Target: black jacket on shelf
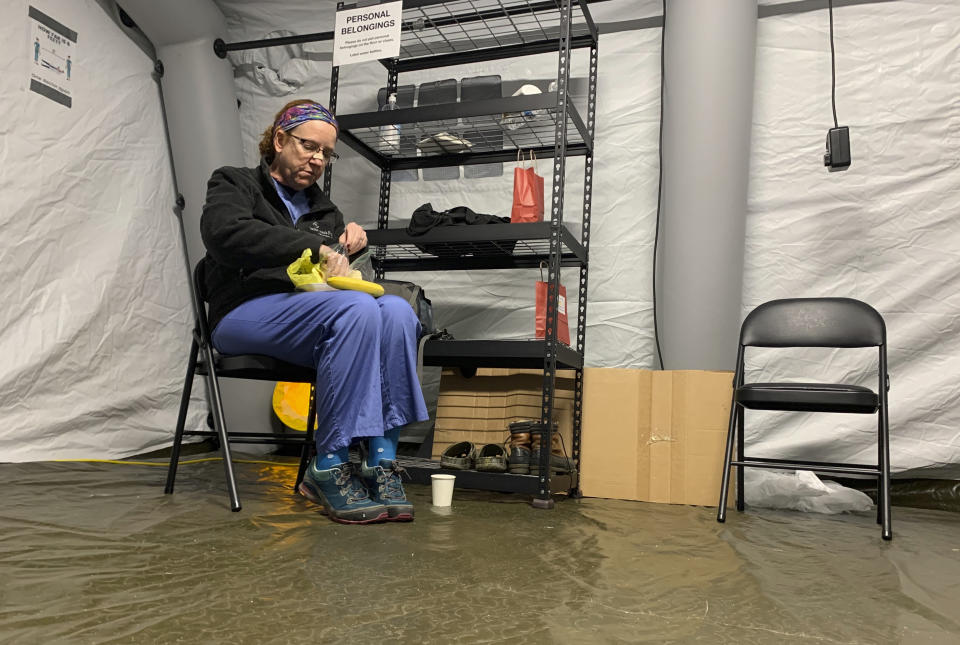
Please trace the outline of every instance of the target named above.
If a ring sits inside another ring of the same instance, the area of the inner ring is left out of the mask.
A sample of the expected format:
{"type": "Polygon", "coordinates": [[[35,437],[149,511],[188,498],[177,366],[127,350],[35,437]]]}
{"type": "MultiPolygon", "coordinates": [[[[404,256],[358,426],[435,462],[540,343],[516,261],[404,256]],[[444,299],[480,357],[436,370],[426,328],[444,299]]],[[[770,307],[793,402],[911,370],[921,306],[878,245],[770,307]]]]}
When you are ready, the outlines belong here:
{"type": "Polygon", "coordinates": [[[200,221],[201,234],[207,253],[205,260],[206,284],[211,330],[231,310],[246,301],[263,295],[295,291],[294,286],[286,273],[286,268],[308,248],[313,251],[313,261],[319,261],[319,246],[337,241],[345,228],[342,214],[316,184],[305,189],[310,209],[294,224],[273,183],[266,162],[262,160],[258,168],[223,167],[214,171],[208,183],[207,194],[200,221]]]}
{"type": "MultiPolygon", "coordinates": [[[[465,206],[459,206],[440,212],[433,210],[431,203],[425,203],[415,210],[407,227],[407,233],[412,236],[420,236],[438,227],[457,226],[465,226],[510,223],[510,218],[493,215],[478,213],[465,206]]],[[[482,241],[480,242],[466,242],[451,244],[426,244],[417,246],[421,251],[440,257],[458,257],[466,255],[481,255],[503,253],[512,253],[515,244],[512,240],[498,242],[482,241]]]]}

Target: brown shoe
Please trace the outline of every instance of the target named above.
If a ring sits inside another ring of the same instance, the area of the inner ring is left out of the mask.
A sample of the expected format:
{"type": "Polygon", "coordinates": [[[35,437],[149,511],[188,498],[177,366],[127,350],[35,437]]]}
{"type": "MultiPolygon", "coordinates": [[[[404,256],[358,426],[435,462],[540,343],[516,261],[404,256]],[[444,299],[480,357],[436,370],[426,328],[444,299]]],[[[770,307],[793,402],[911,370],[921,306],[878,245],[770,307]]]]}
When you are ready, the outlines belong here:
{"type": "MultiPolygon", "coordinates": [[[[572,459],[566,456],[556,422],[554,422],[551,437],[551,452],[549,460],[549,467],[551,474],[560,474],[571,473],[574,469],[572,459]]],[[[542,424],[535,424],[531,431],[530,474],[539,476],[540,472],[540,453],[542,424]]]]}
{"type": "Polygon", "coordinates": [[[508,458],[509,472],[515,474],[529,474],[530,470],[531,440],[530,429],[534,422],[530,421],[523,421],[510,424],[509,454],[508,458]]]}

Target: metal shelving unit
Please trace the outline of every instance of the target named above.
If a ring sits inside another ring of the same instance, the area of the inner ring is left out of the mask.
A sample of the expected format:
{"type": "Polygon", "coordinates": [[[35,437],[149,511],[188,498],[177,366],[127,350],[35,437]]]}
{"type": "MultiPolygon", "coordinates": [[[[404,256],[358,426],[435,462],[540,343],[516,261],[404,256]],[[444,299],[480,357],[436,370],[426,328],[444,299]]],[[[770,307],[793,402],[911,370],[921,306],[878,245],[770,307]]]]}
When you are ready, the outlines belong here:
{"type": "Polygon", "coordinates": [[[559,110],[557,92],[528,96],[519,96],[460,103],[452,103],[394,110],[338,116],[341,140],[375,164],[393,170],[515,161],[517,150],[528,150],[552,156],[557,146],[557,131],[562,128],[568,156],[584,155],[592,150],[592,143],[585,124],[568,97],[559,110]],[[383,126],[400,125],[405,139],[416,143],[420,155],[405,155],[400,151],[405,147],[385,136],[383,126]],[[533,114],[527,118],[518,117],[512,128],[504,125],[504,115],[518,115],[525,112],[533,114]],[[457,137],[453,143],[437,138],[440,133],[453,134],[457,137]],[[566,123],[560,124],[561,114],[566,111],[566,123]],[[454,119],[459,120],[459,126],[448,125],[454,119]],[[439,121],[448,124],[439,127],[439,121]]]}
{"type": "MultiPolygon", "coordinates": [[[[389,271],[532,268],[547,264],[548,298],[545,339],[531,340],[431,340],[424,347],[424,364],[468,369],[478,367],[542,368],[543,372],[541,419],[544,429],[543,446],[550,446],[557,369],[575,369],[573,459],[579,465],[583,365],[596,98],[598,33],[585,0],[404,0],[400,57],[381,61],[387,70],[387,93],[397,92],[399,73],[410,71],[557,51],[557,91],[534,95],[434,105],[368,113],[337,115],[342,141],[381,169],[378,228],[368,232],[368,244],[376,249],[376,267],[379,278],[389,271]],[[389,225],[391,173],[395,170],[515,161],[519,150],[533,150],[542,158],[553,157],[553,191],[544,201],[550,208],[549,221],[529,224],[496,224],[473,227],[439,227],[417,237],[389,225]],[[579,268],[576,324],[571,348],[557,340],[557,296],[562,266],[579,268]],[[584,190],[579,231],[563,223],[565,163],[568,156],[584,156],[584,190]],[[589,80],[586,112],[581,115],[568,94],[571,55],[577,48],[589,49],[589,80]],[[415,144],[413,155],[392,136],[384,136],[384,126],[400,125],[404,140],[415,144]]],[[[535,506],[550,508],[554,489],[579,494],[577,475],[548,475],[549,450],[541,450],[540,476],[481,473],[457,470],[460,486],[533,494],[535,506]]],[[[402,460],[415,481],[429,482],[429,474],[441,470],[437,461],[402,460]]],[[[340,68],[332,68],[329,108],[336,112],[340,68]]],[[[331,190],[332,169],[326,169],[324,189],[331,190]]]]}

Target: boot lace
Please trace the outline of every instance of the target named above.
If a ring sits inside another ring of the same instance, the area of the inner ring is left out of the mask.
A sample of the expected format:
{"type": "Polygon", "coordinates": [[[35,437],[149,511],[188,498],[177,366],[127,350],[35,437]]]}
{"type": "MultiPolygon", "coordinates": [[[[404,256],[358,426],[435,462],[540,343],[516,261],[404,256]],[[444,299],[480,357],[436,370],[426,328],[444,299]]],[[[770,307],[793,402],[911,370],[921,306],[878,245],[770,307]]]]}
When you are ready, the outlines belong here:
{"type": "Polygon", "coordinates": [[[369,499],[368,492],[358,476],[354,472],[350,464],[344,464],[339,470],[335,481],[340,493],[345,499],[347,504],[351,504],[369,499]]]}
{"type": "Polygon", "coordinates": [[[388,473],[384,468],[377,467],[383,474],[377,478],[379,486],[381,498],[385,500],[402,501],[406,500],[404,488],[403,490],[401,475],[406,474],[406,470],[401,466],[394,464],[392,469],[388,473]]]}

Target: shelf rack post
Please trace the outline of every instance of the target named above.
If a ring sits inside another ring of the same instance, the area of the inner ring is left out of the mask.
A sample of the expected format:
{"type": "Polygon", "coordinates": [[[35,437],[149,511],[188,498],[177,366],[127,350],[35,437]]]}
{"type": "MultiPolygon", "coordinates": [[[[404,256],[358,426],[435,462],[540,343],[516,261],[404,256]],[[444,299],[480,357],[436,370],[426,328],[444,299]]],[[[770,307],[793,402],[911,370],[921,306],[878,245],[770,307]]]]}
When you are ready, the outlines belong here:
{"type": "MultiPolygon", "coordinates": [[[[339,66],[332,66],[331,74],[329,100],[327,107],[331,114],[336,115],[338,94],[339,72],[339,66]]],[[[332,184],[332,175],[333,173],[332,166],[326,165],[324,169],[323,192],[330,199],[332,184]]],[[[337,12],[343,8],[344,3],[341,1],[337,3],[337,12]]]]}
{"type": "MultiPolygon", "coordinates": [[[[379,194],[377,227],[380,231],[388,228],[389,222],[390,198],[392,175],[389,159],[385,159],[385,164],[381,166],[381,173],[379,194]]],[[[387,67],[387,74],[386,95],[388,101],[391,94],[397,92],[398,86],[398,70],[397,59],[388,59],[380,61],[387,67]]],[[[378,246],[375,255],[378,260],[375,264],[375,271],[376,279],[381,280],[385,278],[385,270],[382,261],[385,255],[385,250],[384,246],[378,246]]]]}
{"type": "Polygon", "coordinates": [[[545,324],[545,340],[546,348],[544,360],[541,414],[541,429],[539,459],[539,491],[532,503],[536,508],[552,508],[550,472],[557,352],[558,301],[560,281],[560,232],[563,220],[564,190],[568,112],[567,96],[570,73],[570,36],[572,17],[572,0],[563,0],[560,13],[560,28],[558,52],[557,103],[555,118],[555,148],[552,183],[551,210],[551,225],[545,324]]]}
{"type": "MultiPolygon", "coordinates": [[[[338,92],[339,66],[333,66],[331,72],[330,93],[328,105],[327,107],[332,114],[336,115],[338,92]]],[[[329,198],[331,193],[333,169],[331,165],[326,165],[324,169],[323,192],[329,198]]]]}
{"type": "MultiPolygon", "coordinates": [[[[589,241],[591,217],[593,161],[593,147],[591,146],[584,158],[584,177],[581,242],[587,254],[587,262],[580,265],[579,274],[577,323],[576,328],[576,350],[583,357],[585,350],[585,335],[587,308],[588,269],[589,263],[589,241]]],[[[576,371],[574,396],[572,457],[579,473],[580,463],[583,384],[583,367],[578,367],[576,371]]],[[[589,72],[589,81],[587,102],[587,129],[590,141],[594,141],[595,128],[598,52],[596,43],[590,47],[589,72]]],[[[579,496],[579,479],[570,494],[579,496]]]]}

